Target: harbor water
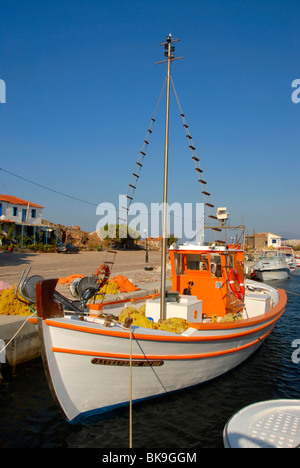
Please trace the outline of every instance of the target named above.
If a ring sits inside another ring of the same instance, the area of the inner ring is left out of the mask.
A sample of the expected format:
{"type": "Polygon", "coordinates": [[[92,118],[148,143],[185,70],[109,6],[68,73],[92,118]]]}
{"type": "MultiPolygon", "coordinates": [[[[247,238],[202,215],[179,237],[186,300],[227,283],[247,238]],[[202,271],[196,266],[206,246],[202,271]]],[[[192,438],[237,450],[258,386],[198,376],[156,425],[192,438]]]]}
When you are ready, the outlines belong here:
{"type": "MultiPolygon", "coordinates": [[[[281,398],[300,399],[300,271],[296,273],[286,280],[269,283],[276,287],[286,289],[288,298],[286,311],[274,329],[257,352],[247,361],[229,373],[213,381],[198,387],[133,405],[132,424],[132,438],[133,448],[170,448],[177,449],[223,448],[222,432],[227,420],[236,412],[247,405],[260,401],[281,398]]],[[[92,424],[74,426],[65,421],[51,395],[44,373],[41,358],[23,365],[19,366],[14,374],[0,381],[0,448],[129,448],[129,408],[123,408],[104,415],[92,424]]]]}

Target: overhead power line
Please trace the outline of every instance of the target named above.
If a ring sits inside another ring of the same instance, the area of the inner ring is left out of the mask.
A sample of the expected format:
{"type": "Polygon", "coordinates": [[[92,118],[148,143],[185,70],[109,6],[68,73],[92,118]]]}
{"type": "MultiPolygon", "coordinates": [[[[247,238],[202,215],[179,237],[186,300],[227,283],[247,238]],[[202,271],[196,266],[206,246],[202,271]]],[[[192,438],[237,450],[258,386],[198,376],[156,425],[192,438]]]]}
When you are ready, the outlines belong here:
{"type": "MultiPolygon", "coordinates": [[[[88,201],[69,195],[57,190],[51,188],[33,181],[5,169],[1,168],[0,167],[0,171],[2,171],[15,177],[25,181],[34,185],[52,192],[57,194],[77,201],[94,206],[98,207],[100,205],[99,204],[88,201]]],[[[170,215],[171,216],[175,217],[180,218],[187,221],[187,220],[192,221],[194,222],[194,218],[193,220],[180,216],[176,215],[176,214],[171,212],[170,215]]],[[[116,212],[120,212],[117,208],[116,212]]],[[[157,214],[155,213],[151,213],[155,215],[157,214]]],[[[148,207],[147,203],[145,206],[148,207]]],[[[109,208],[106,209],[109,210],[109,208]]]]}
{"type": "Polygon", "coordinates": [[[40,187],[47,190],[52,192],[63,196],[80,202],[94,206],[98,206],[98,204],[81,199],[64,193],[48,187],[38,183],[30,180],[24,177],[11,172],[6,170],[2,168],[0,168],[2,171],[20,179],[32,184],[40,187]]]}

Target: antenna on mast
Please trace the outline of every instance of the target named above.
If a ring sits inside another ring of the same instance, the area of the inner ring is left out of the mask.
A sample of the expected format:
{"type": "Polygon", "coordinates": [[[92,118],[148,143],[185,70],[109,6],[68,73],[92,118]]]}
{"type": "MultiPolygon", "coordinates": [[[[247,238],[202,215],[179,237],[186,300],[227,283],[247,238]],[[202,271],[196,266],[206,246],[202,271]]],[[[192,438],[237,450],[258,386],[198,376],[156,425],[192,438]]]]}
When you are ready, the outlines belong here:
{"type": "Polygon", "coordinates": [[[169,59],[172,61],[177,60],[183,59],[184,58],[183,56],[176,58],[174,56],[175,47],[173,46],[171,46],[170,53],[170,58],[169,56],[169,44],[170,44],[181,41],[181,39],[172,39],[171,33],[166,37],[166,41],[159,44],[159,46],[165,46],[165,57],[167,57],[167,60],[156,62],[155,65],[163,63],[167,63],[169,59]]]}

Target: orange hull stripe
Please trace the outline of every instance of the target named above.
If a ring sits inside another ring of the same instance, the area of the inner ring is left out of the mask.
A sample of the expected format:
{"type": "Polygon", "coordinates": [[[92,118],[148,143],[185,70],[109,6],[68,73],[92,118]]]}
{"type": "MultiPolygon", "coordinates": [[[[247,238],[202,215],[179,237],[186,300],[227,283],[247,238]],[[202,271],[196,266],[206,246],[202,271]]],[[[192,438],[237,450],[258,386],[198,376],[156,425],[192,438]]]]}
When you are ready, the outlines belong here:
{"type": "MultiPolygon", "coordinates": [[[[271,330],[261,337],[251,342],[236,348],[215,352],[200,354],[174,355],[139,355],[133,354],[131,359],[144,360],[187,360],[200,359],[219,356],[234,353],[248,348],[258,343],[266,338],[266,336],[273,330],[271,330]]],[[[58,353],[63,353],[81,355],[101,357],[116,359],[116,358],[123,359],[130,359],[130,355],[126,354],[108,353],[102,353],[91,351],[76,350],[70,349],[61,348],[53,347],[51,351],[58,353]]]]}
{"type": "MultiPolygon", "coordinates": [[[[249,330],[243,332],[226,335],[202,336],[198,337],[188,336],[190,337],[179,336],[157,335],[133,333],[134,338],[139,340],[160,341],[194,342],[201,341],[215,341],[226,340],[234,338],[238,338],[253,334],[262,330],[268,327],[274,323],[280,318],[284,311],[282,308],[273,319],[256,328],[252,328],[249,330]]],[[[122,338],[130,338],[130,333],[126,332],[121,332],[85,327],[77,325],[69,324],[65,322],[57,322],[52,319],[45,319],[45,325],[82,332],[122,338]]],[[[221,328],[216,328],[217,333],[221,328]]]]}

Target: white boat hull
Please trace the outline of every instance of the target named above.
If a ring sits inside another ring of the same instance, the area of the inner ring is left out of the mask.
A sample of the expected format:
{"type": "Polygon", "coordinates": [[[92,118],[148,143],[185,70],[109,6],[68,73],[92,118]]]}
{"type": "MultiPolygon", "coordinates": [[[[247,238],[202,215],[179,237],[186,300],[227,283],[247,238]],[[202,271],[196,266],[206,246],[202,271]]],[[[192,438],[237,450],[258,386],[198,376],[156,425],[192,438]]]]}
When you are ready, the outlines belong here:
{"type": "MultiPolygon", "coordinates": [[[[130,373],[129,358],[129,339],[86,334],[80,331],[72,333],[72,340],[68,331],[43,323],[45,339],[48,351],[47,358],[56,395],[68,420],[73,421],[111,410],[117,407],[129,403],[129,379],[130,373]],[[102,351],[114,349],[114,353],[102,351]],[[64,347],[57,346],[63,343],[64,347]]],[[[248,347],[249,342],[253,341],[252,335],[250,339],[233,339],[224,343],[220,342],[213,342],[181,343],[180,348],[177,341],[173,343],[163,342],[158,345],[156,341],[147,340],[142,343],[133,339],[133,356],[138,357],[134,359],[132,370],[132,398],[133,402],[171,392],[206,382],[227,372],[245,360],[261,345],[262,341],[257,341],[248,347]],[[194,358],[185,358],[184,355],[190,355],[194,358]],[[217,351],[218,355],[210,357],[217,351]],[[196,355],[203,355],[197,359],[196,355]],[[174,358],[177,354],[179,359],[174,358]],[[144,358],[149,355],[149,359],[144,358]]]]}
{"type": "Polygon", "coordinates": [[[290,276],[291,272],[291,264],[284,253],[280,251],[266,250],[268,251],[263,251],[260,260],[254,265],[253,269],[255,273],[256,278],[263,280],[281,280],[286,279],[290,276]]]}
{"type": "Polygon", "coordinates": [[[256,273],[256,278],[257,278],[263,281],[266,280],[283,280],[288,278],[289,276],[289,272],[286,270],[267,270],[261,271],[257,270],[256,273]]]}
{"type": "Polygon", "coordinates": [[[130,399],[130,375],[132,375],[132,403],[197,385],[206,382],[226,373],[246,360],[262,343],[268,334],[272,331],[285,307],[284,296],[271,311],[263,316],[238,322],[201,324],[201,329],[188,329],[185,334],[180,335],[170,332],[132,326],[132,339],[130,333],[116,324],[108,328],[99,323],[94,323],[66,317],[38,319],[39,332],[44,344],[43,355],[44,363],[49,380],[49,385],[67,420],[74,423],[129,403],[130,399]]]}

